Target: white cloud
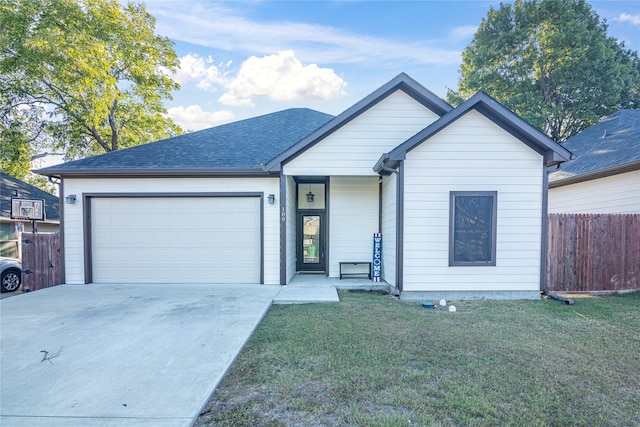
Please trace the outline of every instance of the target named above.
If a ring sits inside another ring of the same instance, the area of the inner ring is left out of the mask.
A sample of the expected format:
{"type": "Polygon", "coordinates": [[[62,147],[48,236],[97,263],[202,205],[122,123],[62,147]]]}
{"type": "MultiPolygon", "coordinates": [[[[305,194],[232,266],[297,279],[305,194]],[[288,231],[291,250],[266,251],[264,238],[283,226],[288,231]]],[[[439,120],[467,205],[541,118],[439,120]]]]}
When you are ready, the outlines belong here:
{"type": "Polygon", "coordinates": [[[240,97],[232,92],[228,92],[219,97],[218,102],[224,105],[233,106],[255,106],[251,98],[252,97],[240,97]]]}
{"type": "Polygon", "coordinates": [[[640,15],[632,15],[625,13],[621,13],[615,20],[623,22],[628,22],[632,24],[633,25],[640,25],[640,15]]]}
{"type": "Polygon", "coordinates": [[[146,4],[148,9],[157,19],[156,29],[159,33],[171,38],[202,46],[231,51],[258,52],[265,55],[284,50],[294,50],[300,58],[308,62],[325,63],[361,63],[382,62],[391,63],[404,62],[420,64],[454,65],[460,62],[460,51],[440,47],[440,40],[396,40],[375,36],[365,35],[334,27],[302,22],[278,21],[270,21],[262,22],[242,16],[243,9],[234,10],[229,3],[215,2],[191,2],[187,4],[177,1],[151,1],[146,4]]]}
{"type": "Polygon", "coordinates": [[[218,67],[212,65],[214,61],[211,56],[204,58],[196,54],[192,53],[180,58],[180,67],[172,77],[176,81],[181,84],[194,80],[198,81],[198,87],[205,90],[213,91],[216,85],[223,81],[224,77],[218,67]]]}
{"type": "Polygon", "coordinates": [[[229,111],[219,111],[211,112],[203,111],[199,105],[191,105],[187,107],[182,106],[174,107],[168,109],[168,116],[177,124],[183,128],[183,130],[190,130],[194,131],[212,127],[223,122],[228,122],[234,119],[234,114],[229,111]]]}
{"type": "Polygon", "coordinates": [[[252,56],[243,62],[237,75],[234,79],[225,84],[227,91],[224,95],[220,97],[219,102],[228,105],[253,105],[252,98],[257,97],[266,97],[272,100],[279,101],[308,100],[326,100],[345,94],[346,83],[331,68],[322,68],[315,64],[304,65],[301,61],[297,59],[294,51],[289,50],[262,57],[252,56]]]}
{"type": "Polygon", "coordinates": [[[478,29],[478,26],[472,25],[468,26],[462,26],[453,28],[450,33],[451,37],[456,40],[465,40],[473,37],[478,29]]]}

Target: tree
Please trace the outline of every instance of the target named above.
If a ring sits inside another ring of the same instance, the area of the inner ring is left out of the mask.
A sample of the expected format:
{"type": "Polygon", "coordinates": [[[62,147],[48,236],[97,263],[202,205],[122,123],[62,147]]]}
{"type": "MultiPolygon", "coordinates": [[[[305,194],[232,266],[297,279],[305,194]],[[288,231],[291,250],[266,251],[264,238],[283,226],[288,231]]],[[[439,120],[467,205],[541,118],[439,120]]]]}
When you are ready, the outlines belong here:
{"type": "Polygon", "coordinates": [[[556,141],[562,141],[597,122],[601,118],[623,108],[640,108],[640,63],[637,52],[625,49],[624,44],[607,35],[607,24],[582,0],[517,0],[512,4],[501,4],[498,9],[491,8],[481,23],[471,43],[462,54],[463,62],[461,66],[458,92],[449,91],[448,100],[455,105],[480,89],[494,97],[556,141]]]}
{"type": "Polygon", "coordinates": [[[130,3],[123,5],[116,0],[0,0],[0,95],[0,136],[2,140],[2,163],[14,167],[17,171],[24,170],[25,158],[32,158],[45,150],[63,152],[68,160],[116,150],[179,134],[181,130],[167,116],[162,101],[171,98],[171,91],[180,87],[168,77],[178,66],[179,62],[171,41],[154,34],[155,20],[142,5],[130,3]]]}

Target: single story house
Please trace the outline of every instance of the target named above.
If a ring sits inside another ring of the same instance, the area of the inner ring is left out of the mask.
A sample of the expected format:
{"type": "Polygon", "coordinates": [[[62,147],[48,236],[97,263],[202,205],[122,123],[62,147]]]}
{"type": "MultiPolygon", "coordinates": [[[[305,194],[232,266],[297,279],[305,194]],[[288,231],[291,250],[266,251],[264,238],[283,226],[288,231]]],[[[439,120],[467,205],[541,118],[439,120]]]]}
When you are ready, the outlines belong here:
{"type": "Polygon", "coordinates": [[[603,119],[598,123],[566,140],[562,145],[574,154],[575,160],[562,164],[559,169],[552,171],[549,176],[549,213],[579,213],[624,214],[640,213],[640,109],[623,109],[603,119]]]}
{"type": "Polygon", "coordinates": [[[62,198],[75,195],[76,203],[63,205],[65,283],[233,283],[288,284],[296,274],[317,273],[338,278],[342,262],[372,261],[373,233],[382,233],[381,275],[392,291],[404,298],[537,298],[544,285],[547,188],[547,168],[568,160],[572,154],[481,91],[455,109],[403,72],[336,117],[306,109],[285,110],[111,153],[41,169],[39,173],[61,179],[62,198]]]}
{"type": "Polygon", "coordinates": [[[21,255],[19,236],[20,230],[32,232],[34,224],[30,221],[24,221],[11,216],[12,199],[43,200],[42,220],[34,221],[37,232],[58,232],[60,220],[59,201],[58,197],[3,172],[0,172],[0,255],[6,257],[20,259],[21,255]]]}

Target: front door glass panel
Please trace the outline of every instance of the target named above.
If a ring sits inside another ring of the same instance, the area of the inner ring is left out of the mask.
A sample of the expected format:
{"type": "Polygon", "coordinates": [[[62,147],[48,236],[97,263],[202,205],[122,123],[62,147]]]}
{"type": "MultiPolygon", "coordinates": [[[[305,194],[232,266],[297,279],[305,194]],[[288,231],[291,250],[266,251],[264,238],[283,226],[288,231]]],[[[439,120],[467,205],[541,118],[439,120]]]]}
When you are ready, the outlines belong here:
{"type": "Polygon", "coordinates": [[[302,220],[303,234],[302,238],[303,256],[303,264],[319,264],[321,255],[320,250],[320,215],[303,215],[302,220]]]}

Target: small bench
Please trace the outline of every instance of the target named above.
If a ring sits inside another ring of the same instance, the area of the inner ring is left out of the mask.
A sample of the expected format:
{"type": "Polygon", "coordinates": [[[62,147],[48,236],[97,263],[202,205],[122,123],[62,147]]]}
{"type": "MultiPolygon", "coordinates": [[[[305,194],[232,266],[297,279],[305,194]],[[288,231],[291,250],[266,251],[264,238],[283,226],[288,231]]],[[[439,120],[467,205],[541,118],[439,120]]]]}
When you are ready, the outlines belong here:
{"type": "Polygon", "coordinates": [[[371,268],[372,262],[359,262],[351,261],[349,262],[339,262],[340,268],[340,280],[342,280],[343,276],[366,276],[371,280],[371,268]],[[358,266],[362,265],[362,266],[366,265],[368,267],[366,273],[365,271],[347,272],[342,271],[344,265],[351,266],[358,266]]]}

